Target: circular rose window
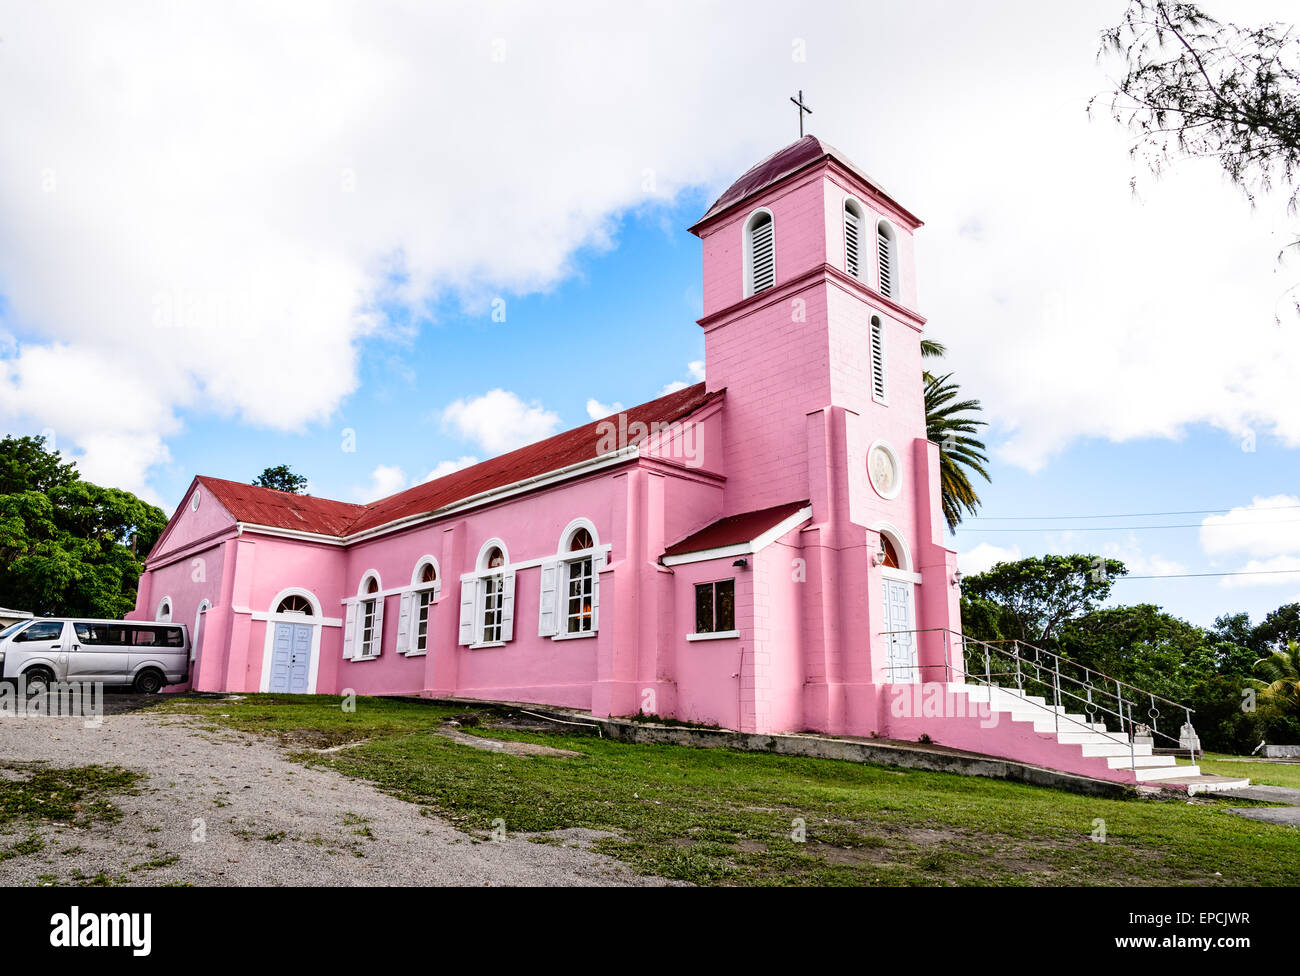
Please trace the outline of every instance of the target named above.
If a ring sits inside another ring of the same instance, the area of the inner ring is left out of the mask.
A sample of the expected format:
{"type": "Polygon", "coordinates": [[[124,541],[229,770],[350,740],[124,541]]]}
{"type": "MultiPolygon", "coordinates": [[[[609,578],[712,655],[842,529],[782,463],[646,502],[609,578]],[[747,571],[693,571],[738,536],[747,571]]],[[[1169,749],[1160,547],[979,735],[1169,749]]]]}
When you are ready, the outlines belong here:
{"type": "Polygon", "coordinates": [[[901,485],[901,469],[896,453],[888,444],[878,441],[869,449],[867,462],[869,477],[874,488],[881,497],[891,499],[898,495],[901,485]]]}

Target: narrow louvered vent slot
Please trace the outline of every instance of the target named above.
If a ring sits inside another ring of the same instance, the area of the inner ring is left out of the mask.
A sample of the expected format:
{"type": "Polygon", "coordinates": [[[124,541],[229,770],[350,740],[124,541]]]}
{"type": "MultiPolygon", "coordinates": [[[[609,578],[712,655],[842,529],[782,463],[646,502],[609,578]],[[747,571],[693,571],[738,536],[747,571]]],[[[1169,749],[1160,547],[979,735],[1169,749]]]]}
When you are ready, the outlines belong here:
{"type": "Polygon", "coordinates": [[[873,398],[877,401],[883,403],[887,401],[887,378],[884,345],[883,327],[880,319],[874,317],[871,321],[871,374],[873,398]]]}
{"type": "Polygon", "coordinates": [[[751,228],[752,280],[752,292],[756,293],[773,286],[775,282],[773,225],[770,217],[763,214],[751,228]]]}

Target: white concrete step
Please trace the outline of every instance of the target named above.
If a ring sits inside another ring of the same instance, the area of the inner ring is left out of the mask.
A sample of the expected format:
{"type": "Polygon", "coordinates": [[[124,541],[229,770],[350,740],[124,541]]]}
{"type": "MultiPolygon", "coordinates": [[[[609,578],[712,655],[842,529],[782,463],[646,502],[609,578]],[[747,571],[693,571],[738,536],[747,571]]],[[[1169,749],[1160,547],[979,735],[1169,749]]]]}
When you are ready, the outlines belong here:
{"type": "Polygon", "coordinates": [[[1115,733],[1090,732],[1079,730],[1081,731],[1061,731],[1056,734],[1058,741],[1064,744],[1074,745],[1091,744],[1121,744],[1128,748],[1128,739],[1115,733]]]}
{"type": "Polygon", "coordinates": [[[1198,765],[1175,765],[1166,767],[1146,768],[1141,768],[1133,770],[1135,776],[1138,782],[1145,782],[1166,779],[1188,779],[1202,775],[1198,765]]]}
{"type": "MultiPolygon", "coordinates": [[[[1118,743],[1108,742],[1096,744],[1082,744],[1082,754],[1086,757],[1105,757],[1122,755],[1126,757],[1130,755],[1130,749],[1128,743],[1118,743]]],[[[1153,754],[1153,747],[1149,744],[1132,744],[1132,754],[1138,756],[1149,756],[1153,754]]]]}
{"type": "Polygon", "coordinates": [[[1177,765],[1172,756],[1158,755],[1135,755],[1131,757],[1127,753],[1120,755],[1106,756],[1108,766],[1113,769],[1142,767],[1151,768],[1163,767],[1177,765]]]}

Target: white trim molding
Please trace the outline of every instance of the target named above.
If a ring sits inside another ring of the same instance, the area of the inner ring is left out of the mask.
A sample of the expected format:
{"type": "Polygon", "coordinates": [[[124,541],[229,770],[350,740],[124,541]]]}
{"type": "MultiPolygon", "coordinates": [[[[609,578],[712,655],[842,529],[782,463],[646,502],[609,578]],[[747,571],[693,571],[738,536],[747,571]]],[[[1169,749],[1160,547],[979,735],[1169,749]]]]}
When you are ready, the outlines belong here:
{"type": "Polygon", "coordinates": [[[686,635],[686,639],[691,642],[726,639],[735,639],[740,637],[740,630],[731,630],[708,633],[694,633],[686,635]]]}

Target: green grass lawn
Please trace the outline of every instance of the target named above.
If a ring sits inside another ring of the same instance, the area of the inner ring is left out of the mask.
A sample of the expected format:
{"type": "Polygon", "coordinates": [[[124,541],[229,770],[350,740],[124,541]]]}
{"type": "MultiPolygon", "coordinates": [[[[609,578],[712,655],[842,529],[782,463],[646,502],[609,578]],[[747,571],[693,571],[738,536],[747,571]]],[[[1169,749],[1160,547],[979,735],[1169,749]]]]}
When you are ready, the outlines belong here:
{"type": "MultiPolygon", "coordinates": [[[[1205,757],[1196,761],[1204,773],[1234,777],[1248,777],[1254,785],[1271,785],[1300,789],[1300,763],[1282,763],[1251,761],[1246,757],[1242,757],[1208,752],[1205,757]]],[[[1188,760],[1179,759],[1180,763],[1187,764],[1188,760]]]]}
{"type": "Polygon", "coordinates": [[[159,708],[201,715],[214,727],[229,727],[278,736],[298,760],[366,779],[471,833],[485,837],[498,817],[510,833],[535,834],[537,842],[556,842],[544,833],[577,826],[611,832],[596,848],[647,872],[703,884],[1295,885],[1300,882],[1300,830],[1231,816],[1221,801],[1185,798],[1105,800],[994,780],[844,762],[713,749],[619,744],[561,726],[554,734],[490,728],[502,713],[477,708],[472,715],[489,726],[463,725],[461,732],[570,750],[577,756],[514,756],[456,744],[437,732],[448,718],[465,710],[400,701],[358,699],[355,713],[341,711],[338,697],[256,695],[237,702],[177,699],[159,708]],[[1105,842],[1093,840],[1104,822],[1105,842]],[[356,742],[336,752],[315,751],[356,742]]]}

